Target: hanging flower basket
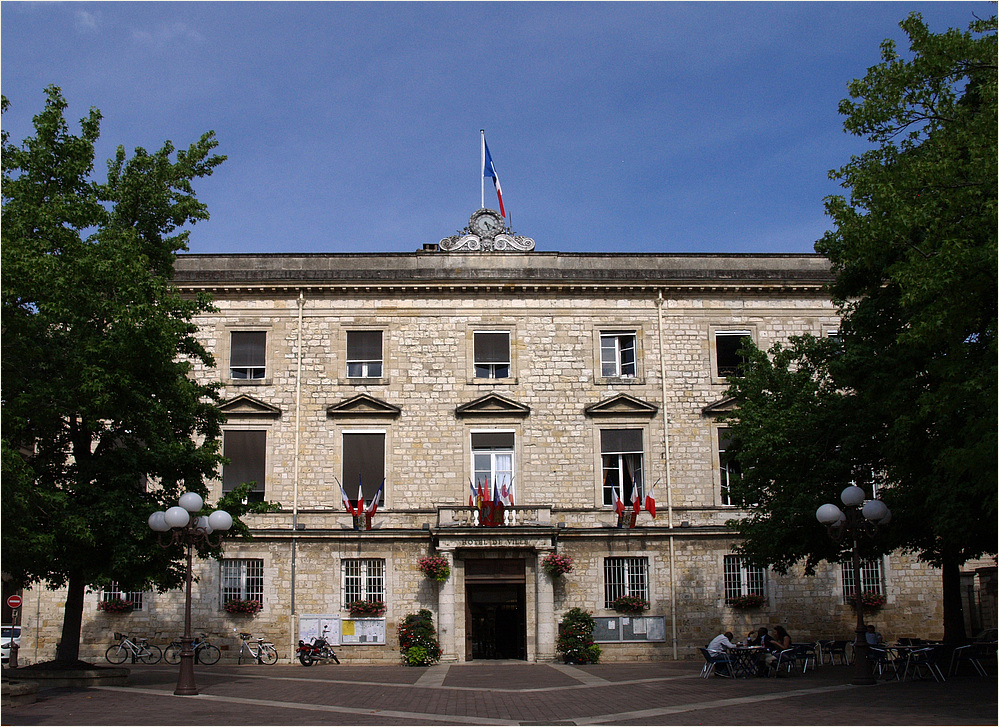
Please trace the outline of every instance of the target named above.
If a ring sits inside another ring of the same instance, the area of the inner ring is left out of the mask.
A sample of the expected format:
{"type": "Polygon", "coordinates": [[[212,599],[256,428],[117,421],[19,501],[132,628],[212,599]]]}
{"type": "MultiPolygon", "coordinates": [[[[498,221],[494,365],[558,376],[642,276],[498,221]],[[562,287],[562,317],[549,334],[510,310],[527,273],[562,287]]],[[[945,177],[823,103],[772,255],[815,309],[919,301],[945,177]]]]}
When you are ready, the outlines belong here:
{"type": "Polygon", "coordinates": [[[450,569],[446,557],[436,555],[420,558],[418,562],[418,567],[427,577],[440,582],[446,581],[450,574],[450,569]]]}
{"type": "Polygon", "coordinates": [[[111,614],[120,614],[132,612],[134,604],[130,601],[119,598],[113,598],[98,602],[97,607],[99,611],[111,614]]]}
{"type": "MultiPolygon", "coordinates": [[[[874,610],[879,609],[886,604],[886,596],[872,591],[862,591],[860,594],[860,600],[865,610],[874,610]]],[[[856,608],[856,603],[855,598],[850,598],[850,605],[856,608]]]]}
{"type": "Polygon", "coordinates": [[[766,603],[766,599],[763,595],[757,594],[747,594],[732,598],[730,604],[733,608],[740,609],[752,609],[761,607],[766,603]]]}
{"type": "Polygon", "coordinates": [[[260,611],[262,607],[261,601],[255,600],[231,599],[224,604],[224,610],[230,614],[239,615],[253,615],[260,611]]]}
{"type": "Polygon", "coordinates": [[[541,564],[542,569],[551,577],[554,578],[572,572],[573,568],[573,559],[569,556],[563,555],[553,552],[551,552],[542,559],[541,564]]]}
{"type": "Polygon", "coordinates": [[[636,596],[623,596],[613,601],[612,608],[619,613],[634,614],[642,613],[649,608],[649,604],[646,600],[636,596]]]}
{"type": "Polygon", "coordinates": [[[387,610],[384,602],[379,600],[374,601],[360,600],[356,600],[347,604],[346,608],[352,616],[383,616],[387,610]]]}

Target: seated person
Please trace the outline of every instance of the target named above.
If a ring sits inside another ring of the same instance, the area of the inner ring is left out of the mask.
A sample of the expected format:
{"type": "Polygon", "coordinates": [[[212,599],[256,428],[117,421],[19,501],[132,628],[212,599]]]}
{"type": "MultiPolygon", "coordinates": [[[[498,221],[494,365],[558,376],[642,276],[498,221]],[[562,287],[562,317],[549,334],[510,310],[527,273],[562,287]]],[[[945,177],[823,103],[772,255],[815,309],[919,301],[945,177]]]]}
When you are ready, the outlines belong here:
{"type": "MultiPolygon", "coordinates": [[[[728,631],[720,634],[711,640],[706,648],[710,656],[721,656],[727,649],[736,648],[736,644],[732,643],[733,633],[728,631]]],[[[724,676],[729,676],[727,664],[720,663],[715,665],[715,673],[724,676]]]]}
{"type": "Polygon", "coordinates": [[[792,642],[790,635],[782,625],[777,625],[774,630],[775,636],[767,646],[769,652],[766,657],[766,663],[768,668],[774,666],[780,652],[791,648],[792,642]]]}
{"type": "Polygon", "coordinates": [[[877,632],[875,626],[872,624],[868,624],[867,627],[866,640],[869,645],[879,645],[883,643],[883,638],[881,634],[877,632]]]}
{"type": "Polygon", "coordinates": [[[757,672],[759,676],[765,676],[768,666],[777,658],[771,653],[775,650],[779,650],[777,642],[769,634],[767,627],[760,627],[757,632],[750,632],[747,638],[747,646],[760,646],[764,647],[764,658],[759,661],[757,672]]]}

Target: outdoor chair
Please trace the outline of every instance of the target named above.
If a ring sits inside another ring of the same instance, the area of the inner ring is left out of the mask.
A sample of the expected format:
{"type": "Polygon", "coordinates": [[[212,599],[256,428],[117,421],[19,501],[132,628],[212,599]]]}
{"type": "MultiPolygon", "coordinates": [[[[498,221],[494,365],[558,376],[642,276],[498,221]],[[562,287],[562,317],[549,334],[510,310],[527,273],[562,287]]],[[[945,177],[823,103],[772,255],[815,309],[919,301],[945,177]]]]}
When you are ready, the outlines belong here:
{"type": "Polygon", "coordinates": [[[777,677],[782,667],[790,674],[796,665],[796,647],[792,645],[790,648],[781,650],[778,655],[771,668],[773,677],[777,677]]]}
{"type": "Polygon", "coordinates": [[[731,663],[728,655],[723,653],[715,655],[710,653],[706,648],[698,648],[705,660],[705,663],[702,668],[700,675],[703,678],[708,678],[714,673],[717,665],[720,664],[725,664],[725,673],[718,672],[719,676],[732,677],[732,672],[731,663]]]}
{"type": "Polygon", "coordinates": [[[795,652],[795,659],[801,662],[802,666],[802,674],[806,673],[810,661],[813,669],[816,667],[817,661],[816,649],[818,648],[818,643],[813,644],[797,644],[792,646],[795,652]]]}
{"type": "Polygon", "coordinates": [[[915,649],[908,654],[903,675],[903,681],[909,677],[910,669],[914,680],[917,676],[921,678],[923,669],[928,671],[935,681],[940,682],[946,680],[937,662],[940,650],[939,647],[931,646],[923,648],[915,649]]]}
{"type": "Polygon", "coordinates": [[[821,652],[823,661],[828,658],[830,664],[835,664],[835,660],[837,656],[840,658],[841,664],[845,665],[847,662],[846,650],[847,640],[836,640],[834,641],[825,641],[822,646],[821,652]]]}
{"type": "Polygon", "coordinates": [[[969,662],[980,677],[988,675],[981,661],[990,660],[996,658],[997,647],[996,643],[975,643],[954,648],[947,677],[956,675],[962,662],[969,662]]]}
{"type": "Polygon", "coordinates": [[[880,646],[870,645],[868,648],[868,659],[871,663],[873,673],[878,677],[899,679],[898,664],[895,659],[893,653],[887,649],[880,646]]]}

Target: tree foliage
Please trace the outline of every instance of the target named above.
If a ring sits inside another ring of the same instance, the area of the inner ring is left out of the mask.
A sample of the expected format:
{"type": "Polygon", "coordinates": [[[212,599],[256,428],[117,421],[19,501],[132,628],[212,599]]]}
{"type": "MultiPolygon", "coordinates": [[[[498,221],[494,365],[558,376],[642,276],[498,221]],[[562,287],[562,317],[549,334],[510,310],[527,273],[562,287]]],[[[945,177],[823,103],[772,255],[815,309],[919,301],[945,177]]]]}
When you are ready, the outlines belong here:
{"type": "Polygon", "coordinates": [[[758,505],[738,527],[746,539],[743,550],[757,561],[785,568],[803,558],[809,571],[821,560],[840,557],[814,521],[814,509],[852,481],[868,489],[880,479],[880,495],[893,510],[893,522],[881,540],[884,548],[909,550],[944,570],[945,635],[962,632],[957,574],[960,564],[996,549],[997,391],[996,18],[973,22],[967,30],[932,34],[916,12],[900,23],[910,39],[910,58],[903,58],[890,40],[882,43],[882,62],[848,85],[851,98],[840,103],[847,132],[867,138],[873,147],[829,175],[851,193],[826,199],[826,209],[836,226],[815,245],[831,262],[835,279],[830,291],[843,319],[837,342],[801,337],[766,354],[752,350],[744,379],[733,381],[730,392],[740,407],[732,430],[743,475],[737,494],[758,505]]]}
{"type": "Polygon", "coordinates": [[[160,550],[146,522],[150,512],[174,504],[183,490],[207,495],[206,481],[215,477],[220,461],[221,415],[217,385],[199,383],[190,375],[194,367],[213,367],[213,358],[197,339],[193,316],[212,309],[208,297],[182,298],[171,283],[176,252],[187,249],[187,226],[208,218],[207,208],[196,197],[192,182],[209,175],[225,158],[213,152],[218,143],[211,131],[185,149],[176,150],[169,141],[153,154],[139,148],[128,156],[122,147],[108,163],[105,181],[94,180],[94,146],[99,136],[101,116],[94,108],[80,123],[80,134],[72,134],[64,117],[67,105],[58,88],[48,87],[45,107],[34,119],[34,135],[15,145],[2,133],[2,392],[3,540],[4,568],[22,586],[41,581],[69,588],[60,659],[76,660],[84,587],[116,580],[125,588],[170,587],[180,584],[184,572],[177,552],[160,550]]]}

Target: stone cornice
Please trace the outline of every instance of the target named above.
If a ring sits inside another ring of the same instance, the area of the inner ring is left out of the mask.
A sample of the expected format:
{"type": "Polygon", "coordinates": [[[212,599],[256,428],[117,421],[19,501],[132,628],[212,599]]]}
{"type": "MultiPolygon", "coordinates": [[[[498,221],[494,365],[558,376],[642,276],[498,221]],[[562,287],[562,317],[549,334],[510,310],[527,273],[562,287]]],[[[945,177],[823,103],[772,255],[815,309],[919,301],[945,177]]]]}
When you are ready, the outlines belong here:
{"type": "Polygon", "coordinates": [[[585,295],[596,291],[638,295],[653,290],[667,290],[680,296],[685,292],[744,293],[749,291],[820,294],[832,278],[828,261],[818,255],[628,254],[544,253],[490,255],[461,253],[419,252],[387,254],[294,254],[182,255],[176,260],[174,281],[182,291],[225,291],[228,295],[276,293],[297,290],[332,293],[379,294],[459,292],[463,294],[529,292],[585,295]]]}

